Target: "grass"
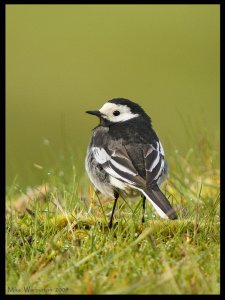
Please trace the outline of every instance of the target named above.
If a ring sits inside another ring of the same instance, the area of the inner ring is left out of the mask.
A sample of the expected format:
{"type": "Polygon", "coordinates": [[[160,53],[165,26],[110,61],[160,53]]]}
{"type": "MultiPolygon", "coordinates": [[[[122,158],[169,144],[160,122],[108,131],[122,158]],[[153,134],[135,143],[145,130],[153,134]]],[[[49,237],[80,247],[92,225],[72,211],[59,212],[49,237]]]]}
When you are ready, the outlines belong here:
{"type": "Polygon", "coordinates": [[[148,202],[146,212],[146,223],[142,226],[141,221],[142,211],[141,200],[119,199],[114,220],[114,226],[110,231],[107,226],[113,202],[95,194],[86,177],[79,181],[74,167],[68,181],[53,173],[43,185],[23,191],[16,182],[7,188],[6,203],[6,294],[220,294],[220,176],[218,164],[219,154],[212,148],[213,144],[206,139],[201,139],[194,143],[194,147],[183,156],[177,151],[171,151],[168,157],[171,175],[161,188],[169,198],[178,214],[179,219],[174,221],[161,220],[148,202]]]}

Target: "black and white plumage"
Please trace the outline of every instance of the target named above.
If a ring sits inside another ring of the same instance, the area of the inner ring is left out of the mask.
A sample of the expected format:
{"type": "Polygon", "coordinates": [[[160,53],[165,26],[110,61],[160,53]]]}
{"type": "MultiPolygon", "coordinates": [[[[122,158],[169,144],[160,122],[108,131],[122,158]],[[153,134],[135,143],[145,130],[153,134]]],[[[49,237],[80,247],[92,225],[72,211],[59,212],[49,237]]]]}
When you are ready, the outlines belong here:
{"type": "Polygon", "coordinates": [[[127,99],[119,98],[115,98],[105,103],[100,110],[94,111],[87,111],[87,113],[95,115],[100,118],[100,124],[94,130],[87,152],[85,163],[86,170],[91,181],[97,189],[103,194],[107,196],[114,197],[115,201],[109,226],[112,227],[112,219],[117,199],[120,193],[124,193],[129,196],[135,196],[142,193],[143,201],[143,210],[145,207],[145,199],[148,199],[162,218],[176,219],[177,215],[168,200],[158,187],[167,178],[167,165],[164,156],[164,151],[161,143],[152,127],[150,118],[139,105],[127,99]]]}

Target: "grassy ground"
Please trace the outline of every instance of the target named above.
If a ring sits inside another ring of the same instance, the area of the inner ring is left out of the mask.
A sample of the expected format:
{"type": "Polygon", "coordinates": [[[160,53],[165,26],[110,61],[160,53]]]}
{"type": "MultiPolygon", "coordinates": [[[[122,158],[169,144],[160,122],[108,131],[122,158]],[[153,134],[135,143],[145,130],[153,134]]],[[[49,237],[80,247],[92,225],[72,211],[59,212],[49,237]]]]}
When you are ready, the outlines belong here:
{"type": "Polygon", "coordinates": [[[213,150],[213,143],[205,139],[198,140],[190,150],[184,155],[180,155],[177,151],[173,151],[167,156],[170,168],[170,176],[162,188],[173,204],[180,218],[175,221],[161,220],[147,202],[146,223],[141,226],[141,200],[120,199],[116,211],[113,228],[109,231],[107,224],[113,204],[109,199],[105,199],[100,195],[95,195],[86,178],[81,181],[77,179],[74,168],[70,180],[63,180],[61,176],[53,175],[41,186],[23,192],[16,183],[7,188],[6,211],[6,294],[220,294],[220,176],[218,164],[219,154],[213,150]]]}

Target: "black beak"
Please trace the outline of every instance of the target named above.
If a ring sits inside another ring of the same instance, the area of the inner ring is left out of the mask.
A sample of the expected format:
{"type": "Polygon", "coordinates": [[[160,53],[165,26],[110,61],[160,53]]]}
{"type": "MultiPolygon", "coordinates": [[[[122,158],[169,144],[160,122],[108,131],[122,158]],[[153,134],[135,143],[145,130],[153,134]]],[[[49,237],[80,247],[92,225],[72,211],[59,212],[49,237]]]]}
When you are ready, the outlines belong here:
{"type": "Polygon", "coordinates": [[[86,111],[86,113],[100,117],[103,115],[99,110],[95,110],[91,111],[86,111]]]}

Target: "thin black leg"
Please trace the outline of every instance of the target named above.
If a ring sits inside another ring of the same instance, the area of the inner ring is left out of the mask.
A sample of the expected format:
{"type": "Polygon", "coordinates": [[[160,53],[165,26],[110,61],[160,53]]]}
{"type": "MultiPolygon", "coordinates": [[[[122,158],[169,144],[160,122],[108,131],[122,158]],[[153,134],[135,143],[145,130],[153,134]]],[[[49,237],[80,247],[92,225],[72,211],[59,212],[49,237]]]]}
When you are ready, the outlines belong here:
{"type": "Polygon", "coordinates": [[[145,223],[145,208],[146,198],[143,194],[142,196],[142,200],[143,200],[142,204],[143,210],[142,220],[142,224],[145,223]]]}
{"type": "Polygon", "coordinates": [[[108,223],[109,228],[112,228],[112,224],[114,212],[116,207],[116,205],[119,195],[119,193],[115,191],[114,194],[114,203],[112,212],[109,224],[108,223]]]}

